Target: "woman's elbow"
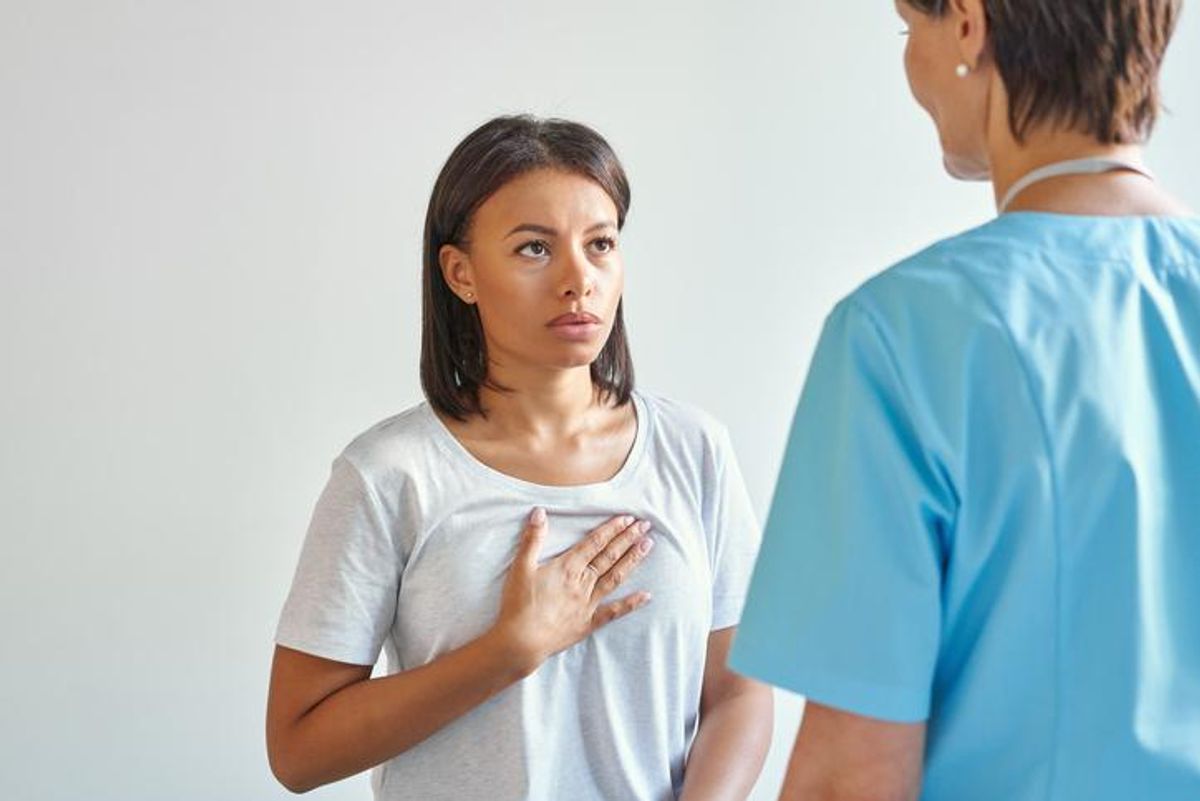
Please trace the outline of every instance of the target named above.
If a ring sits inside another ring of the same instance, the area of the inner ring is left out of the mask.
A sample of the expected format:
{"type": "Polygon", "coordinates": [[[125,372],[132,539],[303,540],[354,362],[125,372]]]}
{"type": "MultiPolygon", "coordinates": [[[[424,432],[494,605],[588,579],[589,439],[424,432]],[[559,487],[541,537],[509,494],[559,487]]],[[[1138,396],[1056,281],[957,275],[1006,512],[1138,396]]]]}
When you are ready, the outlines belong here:
{"type": "Polygon", "coordinates": [[[296,758],[292,750],[277,737],[268,738],[267,748],[268,762],[272,773],[276,779],[285,789],[294,794],[304,794],[320,786],[319,782],[314,781],[312,776],[306,773],[302,760],[296,758]]]}
{"type": "Polygon", "coordinates": [[[304,794],[320,786],[289,766],[282,766],[277,763],[272,763],[271,770],[276,779],[285,789],[294,794],[304,794]]]}

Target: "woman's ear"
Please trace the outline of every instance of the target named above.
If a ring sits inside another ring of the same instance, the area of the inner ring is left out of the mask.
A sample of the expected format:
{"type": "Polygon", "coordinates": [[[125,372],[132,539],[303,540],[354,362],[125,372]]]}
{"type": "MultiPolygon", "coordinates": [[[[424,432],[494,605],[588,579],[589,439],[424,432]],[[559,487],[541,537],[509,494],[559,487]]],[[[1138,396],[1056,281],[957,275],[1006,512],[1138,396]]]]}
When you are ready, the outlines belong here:
{"type": "Polygon", "coordinates": [[[986,55],[988,33],[985,0],[950,0],[947,11],[951,19],[962,63],[972,72],[980,65],[986,55]]]}
{"type": "Polygon", "coordinates": [[[439,263],[444,279],[451,290],[464,302],[468,304],[473,304],[477,301],[473,269],[469,256],[465,251],[454,245],[448,244],[442,246],[439,251],[439,263]]]}

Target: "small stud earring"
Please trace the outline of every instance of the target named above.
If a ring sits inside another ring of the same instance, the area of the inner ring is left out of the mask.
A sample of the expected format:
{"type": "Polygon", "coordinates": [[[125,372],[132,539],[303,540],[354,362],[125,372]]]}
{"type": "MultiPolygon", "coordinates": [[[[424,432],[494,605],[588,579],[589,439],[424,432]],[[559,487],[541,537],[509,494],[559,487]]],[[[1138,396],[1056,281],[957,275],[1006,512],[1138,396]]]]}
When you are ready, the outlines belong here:
{"type": "Polygon", "coordinates": [[[465,298],[469,301],[474,299],[474,293],[468,290],[465,294],[465,298]]]}
{"type": "Polygon", "coordinates": [[[969,66],[965,63],[960,63],[955,70],[955,74],[960,78],[965,78],[969,74],[970,70],[969,66]]]}

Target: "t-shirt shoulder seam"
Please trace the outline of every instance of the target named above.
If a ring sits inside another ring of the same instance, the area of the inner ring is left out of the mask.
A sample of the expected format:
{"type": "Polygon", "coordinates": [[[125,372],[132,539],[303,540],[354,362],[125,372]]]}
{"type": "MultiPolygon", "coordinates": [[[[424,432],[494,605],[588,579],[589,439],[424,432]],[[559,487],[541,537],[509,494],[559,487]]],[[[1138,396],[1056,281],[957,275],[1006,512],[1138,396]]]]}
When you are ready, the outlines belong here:
{"type": "Polygon", "coordinates": [[[366,494],[377,526],[385,532],[400,565],[404,564],[402,543],[396,538],[395,521],[390,519],[384,511],[385,507],[372,481],[368,479],[366,474],[350,455],[343,453],[337,458],[344,461],[349,467],[366,494]]]}

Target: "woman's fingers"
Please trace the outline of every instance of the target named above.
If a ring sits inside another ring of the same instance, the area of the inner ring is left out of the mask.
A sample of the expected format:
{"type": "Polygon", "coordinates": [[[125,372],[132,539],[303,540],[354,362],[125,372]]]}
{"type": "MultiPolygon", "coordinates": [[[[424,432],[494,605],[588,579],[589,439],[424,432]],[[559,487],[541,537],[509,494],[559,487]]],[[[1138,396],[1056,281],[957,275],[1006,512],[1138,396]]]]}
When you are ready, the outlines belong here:
{"type": "Polygon", "coordinates": [[[601,607],[606,596],[620,586],[649,551],[650,541],[644,534],[650,527],[629,516],[614,517],[590,532],[582,541],[555,558],[538,564],[548,532],[547,514],[539,506],[531,512],[523,529],[510,572],[505,581],[497,621],[493,626],[519,654],[535,665],[586,637],[598,627],[634,611],[649,600],[649,593],[640,592],[601,607]]]}
{"type": "Polygon", "coordinates": [[[535,507],[529,516],[523,531],[514,563],[527,571],[531,572],[537,569],[540,550],[545,537],[547,526],[546,511],[541,507],[535,507]]]}
{"type": "Polygon", "coordinates": [[[635,523],[635,518],[629,515],[620,515],[612,518],[593,529],[578,543],[564,554],[566,564],[577,572],[582,572],[587,565],[608,546],[611,541],[635,523]]]}
{"type": "Polygon", "coordinates": [[[634,569],[645,557],[650,551],[653,546],[653,540],[644,536],[640,530],[636,539],[608,569],[600,574],[593,589],[592,600],[596,602],[613,591],[622,584],[634,569]]]}
{"type": "Polygon", "coordinates": [[[638,592],[625,597],[619,600],[597,608],[592,617],[592,627],[593,631],[616,620],[621,617],[625,616],[648,603],[652,597],[649,592],[638,592]]]}
{"type": "Polygon", "coordinates": [[[642,520],[634,522],[622,530],[608,542],[606,546],[588,562],[592,569],[592,576],[596,580],[610,571],[629,551],[640,543],[651,528],[651,524],[647,521],[642,520]]]}

